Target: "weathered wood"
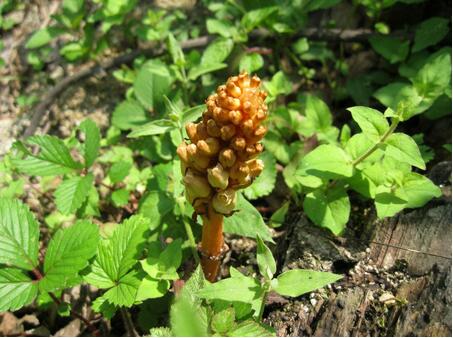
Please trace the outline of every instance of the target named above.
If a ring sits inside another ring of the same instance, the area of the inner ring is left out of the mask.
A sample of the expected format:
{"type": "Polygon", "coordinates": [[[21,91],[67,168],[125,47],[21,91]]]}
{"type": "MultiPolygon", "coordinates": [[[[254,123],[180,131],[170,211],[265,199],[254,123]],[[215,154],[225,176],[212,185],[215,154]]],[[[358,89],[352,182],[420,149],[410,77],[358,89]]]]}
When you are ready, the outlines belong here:
{"type": "Polygon", "coordinates": [[[443,196],[430,202],[423,208],[403,211],[394,217],[383,221],[369,220],[369,225],[364,225],[362,238],[356,238],[351,231],[346,231],[346,238],[336,238],[325,230],[315,226],[300,212],[292,212],[286,220],[287,233],[277,248],[277,256],[281,257],[279,264],[281,271],[294,268],[307,268],[344,273],[345,278],[328,289],[277,304],[269,305],[272,309],[267,317],[267,322],[277,328],[278,335],[299,336],[451,336],[452,331],[451,314],[451,214],[451,163],[443,162],[432,169],[430,178],[443,189],[443,196]]]}

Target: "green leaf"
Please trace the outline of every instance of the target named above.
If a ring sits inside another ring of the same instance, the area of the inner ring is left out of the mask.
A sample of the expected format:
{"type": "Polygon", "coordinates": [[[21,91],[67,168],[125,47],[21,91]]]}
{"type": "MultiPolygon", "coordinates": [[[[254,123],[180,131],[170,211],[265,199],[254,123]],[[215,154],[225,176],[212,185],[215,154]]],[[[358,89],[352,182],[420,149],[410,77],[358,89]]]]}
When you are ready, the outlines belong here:
{"type": "Polygon", "coordinates": [[[238,193],[236,207],[239,211],[232,216],[224,218],[224,231],[227,233],[231,233],[251,238],[255,238],[258,234],[265,241],[273,242],[268,229],[263,220],[261,215],[252,204],[245,199],[242,194],[238,193]],[[254,226],[250,226],[251,223],[254,226]]]}
{"type": "MultiPolygon", "coordinates": [[[[364,154],[372,147],[378,142],[376,135],[373,137],[368,134],[363,133],[359,133],[352,136],[348,141],[345,146],[345,150],[351,157],[351,158],[355,160],[364,154]]],[[[369,156],[362,161],[358,166],[359,168],[366,163],[372,163],[380,159],[383,155],[383,151],[378,148],[369,156]]]]}
{"type": "Polygon", "coordinates": [[[316,224],[327,228],[332,231],[335,235],[339,235],[344,229],[345,225],[349,219],[350,211],[350,204],[348,196],[344,188],[340,187],[330,189],[326,192],[320,189],[314,191],[306,195],[303,204],[304,210],[308,217],[316,224]]]}
{"type": "Polygon", "coordinates": [[[269,225],[273,228],[277,228],[281,226],[282,226],[289,208],[290,202],[288,201],[284,203],[283,204],[278,210],[273,213],[269,221],[269,225]]]}
{"type": "Polygon", "coordinates": [[[184,125],[189,122],[192,122],[198,120],[206,109],[206,105],[204,103],[203,105],[199,105],[194,107],[192,107],[186,110],[182,113],[182,118],[181,123],[184,125]]]}
{"type": "Polygon", "coordinates": [[[257,235],[257,261],[258,265],[261,275],[265,277],[266,279],[271,280],[276,271],[276,263],[271,251],[264,243],[261,238],[257,235]]]}
{"type": "Polygon", "coordinates": [[[271,285],[273,290],[284,296],[297,297],[303,294],[314,291],[327,285],[335,282],[344,277],[341,275],[325,272],[315,271],[303,269],[293,269],[285,272],[272,281],[271,285]]]}
{"type": "Polygon", "coordinates": [[[347,153],[342,149],[334,145],[320,145],[304,157],[301,162],[296,174],[303,176],[307,174],[313,175],[322,178],[334,178],[351,177],[353,173],[353,168],[351,159],[347,153]]]}
{"type": "Polygon", "coordinates": [[[303,102],[305,105],[305,116],[307,117],[307,121],[303,124],[307,123],[313,130],[311,134],[305,136],[311,136],[312,133],[321,131],[326,129],[332,125],[332,115],[328,107],[325,102],[316,96],[307,94],[303,96],[303,102]]]}
{"type": "Polygon", "coordinates": [[[245,71],[251,74],[255,72],[263,67],[264,63],[263,57],[260,54],[256,53],[252,53],[248,54],[245,54],[241,59],[239,65],[239,70],[241,71],[245,71]]]}
{"type": "Polygon", "coordinates": [[[79,176],[73,177],[65,180],[59,185],[55,192],[55,202],[59,211],[66,215],[73,213],[80,208],[86,199],[93,183],[93,174],[89,174],[83,177],[79,176]]]}
{"type": "Polygon", "coordinates": [[[223,63],[213,63],[211,64],[203,64],[197,65],[191,68],[188,75],[188,79],[192,81],[196,80],[199,76],[219,70],[227,67],[227,64],[223,63]]]}
{"type": "Polygon", "coordinates": [[[245,28],[245,30],[249,32],[253,29],[258,26],[271,15],[275,12],[279,10],[277,6],[272,6],[270,7],[266,7],[260,8],[246,12],[241,21],[241,25],[245,28]]]}
{"type": "Polygon", "coordinates": [[[200,265],[199,265],[187,282],[185,284],[170,311],[170,319],[172,330],[175,336],[207,336],[208,324],[206,308],[201,306],[201,300],[197,295],[198,291],[204,287],[205,283],[204,275],[200,265]]]}
{"type": "Polygon", "coordinates": [[[127,135],[130,138],[135,138],[143,136],[155,135],[159,135],[178,128],[173,121],[168,119],[158,119],[160,120],[155,120],[147,123],[135,129],[127,135]]]}
{"type": "Polygon", "coordinates": [[[161,111],[164,107],[164,101],[163,96],[168,94],[173,80],[167,66],[161,61],[156,59],[145,62],[140,69],[134,82],[134,92],[137,98],[144,107],[148,109],[152,109],[155,111],[161,111]]]}
{"type": "Polygon", "coordinates": [[[115,206],[120,207],[121,207],[127,204],[128,203],[130,194],[129,191],[123,188],[123,189],[116,190],[112,193],[111,198],[115,206]]]}
{"type": "Polygon", "coordinates": [[[282,94],[286,94],[285,95],[289,94],[292,90],[292,84],[285,74],[281,71],[278,71],[278,72],[274,74],[271,81],[269,82],[264,82],[264,86],[269,93],[269,94],[274,100],[278,95],[282,94]]]}
{"type": "Polygon", "coordinates": [[[105,299],[114,305],[119,306],[124,306],[129,307],[133,305],[135,301],[137,294],[139,288],[141,283],[141,278],[137,274],[137,272],[133,271],[119,279],[115,286],[108,290],[103,296],[105,299]]]}
{"type": "Polygon", "coordinates": [[[97,246],[99,239],[99,230],[97,226],[87,221],[79,221],[71,227],[60,229],[52,238],[47,249],[44,262],[44,278],[40,280],[39,285],[40,289],[50,292],[55,290],[62,289],[68,286],[68,282],[74,279],[77,275],[79,271],[86,267],[89,263],[89,259],[95,255],[97,246]]]}
{"type": "Polygon", "coordinates": [[[177,239],[168,245],[165,250],[160,253],[158,257],[155,255],[149,254],[146,260],[142,260],[141,263],[143,270],[151,277],[155,279],[159,279],[176,280],[180,278],[177,272],[182,260],[182,249],[181,247],[182,243],[182,239],[177,239]]]}
{"type": "Polygon", "coordinates": [[[173,336],[173,334],[170,328],[166,327],[155,327],[150,329],[150,336],[153,337],[169,337],[173,336]]]}
{"type": "Polygon", "coordinates": [[[420,152],[416,143],[411,137],[405,134],[401,133],[394,133],[388,137],[385,142],[387,146],[385,152],[386,155],[392,157],[397,160],[404,162],[421,169],[425,171],[426,167],[420,152]]]}
{"type": "Polygon", "coordinates": [[[378,111],[374,109],[366,107],[360,106],[348,108],[352,115],[352,117],[357,123],[363,132],[363,133],[368,134],[374,136],[380,136],[384,135],[389,128],[388,122],[384,115],[378,111]]]}
{"type": "Polygon", "coordinates": [[[218,38],[209,44],[209,46],[205,49],[201,58],[201,65],[209,65],[222,63],[230,54],[233,48],[234,44],[231,39],[222,38],[218,38]]]}
{"type": "Polygon", "coordinates": [[[438,186],[437,186],[430,180],[424,176],[416,173],[409,173],[404,177],[403,186],[402,188],[407,196],[407,203],[405,207],[410,208],[418,208],[423,206],[434,197],[439,197],[443,194],[438,186]]]}
{"type": "Polygon", "coordinates": [[[245,189],[244,192],[245,196],[249,199],[256,199],[265,196],[269,195],[274,189],[277,177],[276,160],[270,152],[265,152],[260,155],[260,159],[264,161],[264,168],[262,172],[255,180],[252,185],[245,189]]]}
{"type": "Polygon", "coordinates": [[[149,116],[145,110],[137,101],[133,100],[126,100],[117,105],[112,115],[112,124],[120,129],[124,130],[133,129],[144,124],[150,120],[149,116]]]}
{"type": "Polygon", "coordinates": [[[28,49],[33,49],[41,47],[47,44],[53,40],[53,39],[62,34],[66,31],[65,30],[61,28],[52,26],[50,26],[41,29],[35,32],[29,39],[24,46],[28,49]]]}
{"type": "Polygon", "coordinates": [[[207,19],[206,21],[206,25],[208,33],[213,34],[218,34],[223,37],[228,38],[235,36],[237,34],[237,30],[232,23],[232,22],[224,20],[211,19],[207,19]]]}
{"type": "Polygon", "coordinates": [[[185,61],[184,53],[183,52],[178,41],[177,41],[172,33],[171,32],[168,36],[167,46],[171,56],[174,64],[179,65],[179,66],[184,65],[185,61]]]}
{"type": "Polygon", "coordinates": [[[121,182],[128,176],[132,167],[132,163],[124,161],[118,161],[113,164],[110,169],[108,173],[108,175],[112,183],[116,183],[121,182]]]}
{"type": "Polygon", "coordinates": [[[12,161],[19,171],[23,172],[29,175],[50,176],[69,173],[75,169],[81,169],[82,167],[81,163],[76,162],[71,156],[69,150],[64,143],[64,142],[56,137],[48,135],[44,135],[42,136],[33,136],[27,139],[27,143],[40,146],[40,150],[38,154],[34,155],[28,152],[26,157],[23,159],[13,159],[12,161]]]}
{"type": "Polygon", "coordinates": [[[84,150],[85,168],[91,167],[97,157],[98,157],[101,137],[99,128],[97,126],[92,120],[86,118],[81,124],[79,128],[85,135],[84,144],[84,150]]]}
{"type": "Polygon", "coordinates": [[[197,296],[207,299],[217,299],[229,301],[251,302],[257,298],[261,290],[261,286],[255,279],[241,275],[224,279],[212,284],[208,284],[202,289],[197,292],[197,296]]]}
{"type": "Polygon", "coordinates": [[[449,30],[449,20],[445,18],[437,17],[432,17],[422,22],[417,29],[415,33],[415,38],[414,45],[412,49],[412,53],[422,50],[430,46],[434,45],[443,40],[443,39],[447,34],[449,30]]]}
{"type": "Polygon", "coordinates": [[[104,288],[106,276],[114,283],[119,281],[122,277],[126,275],[135,263],[136,264],[146,240],[145,234],[148,229],[149,220],[140,215],[134,215],[125,221],[115,229],[110,239],[99,242],[98,253],[95,262],[100,268],[84,277],[90,283],[96,280],[103,280],[103,286],[93,285],[104,288]]]}
{"type": "Polygon", "coordinates": [[[230,337],[272,337],[276,336],[275,331],[273,328],[264,324],[258,323],[254,321],[249,319],[242,322],[226,334],[230,337]]]}
{"type": "Polygon", "coordinates": [[[391,187],[383,186],[378,186],[376,190],[375,201],[375,205],[377,213],[378,218],[390,217],[394,215],[398,212],[405,208],[407,201],[407,197],[405,193],[398,189],[392,189],[391,187]]]}
{"type": "Polygon", "coordinates": [[[420,96],[428,99],[431,105],[435,99],[441,95],[447,90],[451,93],[451,48],[444,48],[429,57],[427,61],[412,80],[416,89],[420,96]]]}
{"type": "Polygon", "coordinates": [[[27,206],[18,200],[0,199],[0,264],[31,270],[35,268],[38,264],[39,232],[39,227],[33,215],[29,210],[27,206]]]}
{"type": "Polygon", "coordinates": [[[170,287],[170,281],[162,279],[163,280],[154,279],[148,276],[146,276],[141,282],[136,295],[136,301],[143,301],[149,299],[160,298],[166,294],[170,287]]]}
{"type": "Polygon", "coordinates": [[[38,291],[38,285],[31,280],[29,276],[21,270],[12,268],[2,268],[0,271],[0,312],[20,310],[19,309],[31,303],[37,295],[38,291]]]}
{"type": "Polygon", "coordinates": [[[211,327],[214,332],[221,334],[221,333],[225,333],[229,331],[233,328],[235,321],[235,312],[234,308],[230,307],[215,314],[212,319],[211,323],[211,327]]]}
{"type": "Polygon", "coordinates": [[[409,41],[405,41],[403,42],[398,38],[390,36],[380,35],[375,36],[370,36],[369,41],[374,50],[385,58],[391,63],[396,63],[404,60],[407,56],[409,52],[409,41]]]}

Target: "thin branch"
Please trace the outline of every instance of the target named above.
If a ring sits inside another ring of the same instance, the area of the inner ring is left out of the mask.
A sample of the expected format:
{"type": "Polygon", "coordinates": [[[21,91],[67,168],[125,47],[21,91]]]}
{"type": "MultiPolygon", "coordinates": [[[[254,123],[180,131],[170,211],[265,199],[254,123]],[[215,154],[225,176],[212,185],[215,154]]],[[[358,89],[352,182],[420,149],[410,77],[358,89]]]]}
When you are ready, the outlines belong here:
{"type": "Polygon", "coordinates": [[[136,330],[135,328],[132,320],[130,314],[125,308],[121,307],[120,310],[121,315],[125,326],[126,331],[126,335],[130,337],[138,337],[140,336],[136,330]]]}

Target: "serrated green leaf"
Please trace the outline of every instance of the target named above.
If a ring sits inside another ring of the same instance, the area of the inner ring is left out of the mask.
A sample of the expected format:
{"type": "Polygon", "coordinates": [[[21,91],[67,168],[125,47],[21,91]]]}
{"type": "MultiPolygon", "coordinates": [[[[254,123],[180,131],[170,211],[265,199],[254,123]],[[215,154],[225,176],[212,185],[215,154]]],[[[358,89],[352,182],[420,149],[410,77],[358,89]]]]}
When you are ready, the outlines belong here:
{"type": "Polygon", "coordinates": [[[432,17],[422,22],[417,29],[415,33],[415,38],[414,45],[412,48],[412,53],[422,50],[439,42],[445,37],[449,30],[449,20],[445,18],[437,17],[432,17]]]}
{"type": "Polygon", "coordinates": [[[110,278],[111,281],[116,282],[128,272],[137,261],[145,243],[145,234],[148,229],[149,220],[140,215],[135,215],[126,220],[115,229],[111,239],[105,241],[101,241],[98,247],[98,254],[96,260],[100,266],[110,278]]]}
{"type": "Polygon", "coordinates": [[[130,194],[128,190],[124,189],[120,189],[114,191],[111,196],[112,201],[116,207],[121,207],[127,204],[128,203],[130,194]]]}
{"type": "MultiPolygon", "coordinates": [[[[304,106],[305,104],[305,115],[307,119],[302,125],[308,124],[308,126],[312,131],[312,132],[305,136],[311,136],[315,132],[319,132],[328,128],[332,125],[332,115],[329,108],[325,102],[321,99],[316,96],[307,94],[302,97],[304,106]]],[[[307,126],[303,127],[307,128],[307,126]]]]}
{"type": "Polygon", "coordinates": [[[39,285],[40,289],[50,292],[59,289],[63,289],[68,285],[68,281],[73,279],[78,272],[88,265],[89,259],[95,255],[97,246],[99,239],[99,230],[97,226],[87,221],[80,221],[72,226],[58,231],[51,240],[47,249],[44,262],[44,278],[40,280],[39,285]]]}
{"type": "Polygon", "coordinates": [[[259,323],[249,319],[244,321],[239,324],[234,328],[226,334],[230,337],[272,337],[276,336],[275,331],[273,328],[267,325],[259,323]]]}
{"type": "Polygon", "coordinates": [[[234,308],[230,307],[214,315],[211,322],[211,327],[213,331],[220,334],[225,333],[226,333],[232,329],[234,325],[235,319],[235,312],[234,308]]]}
{"type": "Polygon", "coordinates": [[[392,157],[397,160],[404,162],[421,169],[425,171],[426,167],[421,155],[421,154],[415,141],[408,135],[401,133],[394,133],[388,137],[385,142],[387,146],[385,152],[386,155],[392,157]]]}
{"type": "Polygon", "coordinates": [[[62,34],[66,31],[63,29],[59,27],[50,26],[38,30],[29,38],[25,45],[26,49],[33,49],[41,47],[47,44],[53,40],[53,39],[62,34]]]}
{"type": "Polygon", "coordinates": [[[173,79],[166,65],[162,61],[155,59],[144,63],[140,69],[134,82],[134,93],[142,105],[147,109],[152,109],[155,111],[162,111],[164,107],[164,101],[163,96],[168,95],[173,79]]]}
{"type": "Polygon", "coordinates": [[[338,178],[351,177],[353,172],[352,162],[350,156],[342,149],[334,145],[321,145],[306,155],[302,160],[296,173],[301,176],[305,176],[308,174],[316,176],[324,179],[333,178],[333,179],[338,178]]]}
{"type": "Polygon", "coordinates": [[[199,76],[219,70],[227,67],[227,64],[223,63],[213,63],[211,64],[202,64],[195,66],[191,68],[188,74],[188,79],[193,81],[197,79],[199,76]]]}
{"type": "Polygon", "coordinates": [[[149,122],[150,118],[144,108],[136,101],[131,99],[124,101],[117,105],[112,115],[112,124],[118,128],[122,130],[126,130],[135,128],[149,122]]]}
{"type": "Polygon", "coordinates": [[[147,123],[135,129],[128,134],[128,138],[135,138],[143,136],[158,135],[166,133],[177,128],[177,127],[173,121],[168,119],[158,119],[160,120],[155,120],[147,123]]]}
{"type": "Polygon", "coordinates": [[[270,152],[265,152],[261,154],[260,158],[264,163],[264,168],[260,175],[256,178],[252,185],[245,189],[244,192],[245,196],[249,199],[256,199],[270,194],[274,188],[277,177],[276,160],[270,152]]]}
{"type": "Polygon", "coordinates": [[[138,272],[132,271],[119,279],[115,286],[109,289],[103,296],[107,301],[114,305],[119,306],[124,306],[129,307],[133,305],[135,301],[139,287],[140,287],[141,279],[136,273],[138,272]]]}
{"type": "Polygon", "coordinates": [[[84,151],[85,167],[87,168],[91,167],[97,157],[98,157],[101,137],[99,127],[91,120],[86,118],[81,124],[79,128],[85,134],[84,145],[84,151]]]}
{"type": "Polygon", "coordinates": [[[276,271],[276,263],[271,251],[264,243],[261,238],[257,235],[257,262],[261,275],[265,277],[266,279],[271,280],[276,271]]]}
{"type": "Polygon", "coordinates": [[[115,183],[122,182],[128,175],[133,165],[129,162],[123,161],[118,161],[113,164],[110,169],[108,173],[108,175],[112,183],[115,183]]]}
{"type": "Polygon", "coordinates": [[[389,128],[388,122],[384,115],[378,111],[374,109],[367,107],[359,106],[348,108],[352,115],[352,117],[357,123],[360,127],[363,133],[374,136],[380,136],[384,135],[389,128]]]}
{"type": "Polygon", "coordinates": [[[170,328],[166,327],[156,327],[150,329],[150,336],[153,337],[169,337],[173,336],[173,334],[170,328]]]}
{"type": "Polygon", "coordinates": [[[249,202],[239,193],[238,195],[236,207],[238,211],[233,216],[224,218],[224,231],[227,233],[231,233],[251,238],[255,238],[258,234],[265,241],[273,242],[268,229],[263,220],[261,215],[251,203],[249,202]]]}
{"type": "Polygon", "coordinates": [[[28,144],[38,145],[40,147],[40,151],[36,156],[28,152],[26,157],[23,159],[13,159],[12,161],[19,171],[23,172],[30,175],[46,176],[50,176],[68,173],[76,169],[80,169],[83,167],[81,163],[76,162],[71,156],[69,150],[66,146],[63,141],[53,136],[47,135],[42,136],[33,136],[27,139],[28,144]]]}
{"type": "Polygon", "coordinates": [[[327,228],[337,235],[343,231],[346,224],[349,219],[350,209],[350,204],[348,196],[343,187],[337,187],[328,190],[327,192],[320,189],[314,191],[306,195],[303,204],[304,210],[308,217],[316,224],[327,228]]]}
{"type": "Polygon", "coordinates": [[[316,290],[334,282],[344,277],[341,275],[325,272],[301,269],[293,269],[285,272],[272,281],[271,285],[273,290],[284,296],[297,297],[303,294],[316,290]]]}
{"type": "Polygon", "coordinates": [[[118,307],[112,304],[103,296],[102,296],[95,299],[92,304],[92,308],[95,312],[100,313],[102,313],[103,317],[107,319],[111,319],[117,311],[118,307]]]}
{"type": "Polygon", "coordinates": [[[29,210],[27,206],[18,200],[2,199],[0,201],[0,264],[31,270],[37,266],[38,262],[39,234],[39,227],[33,215],[29,210]]]}
{"type": "Polygon", "coordinates": [[[73,213],[80,208],[86,199],[93,183],[93,174],[89,174],[85,176],[78,176],[67,179],[62,182],[58,187],[55,192],[55,200],[57,207],[59,211],[66,215],[73,213]]]}
{"type": "Polygon", "coordinates": [[[241,59],[239,65],[239,70],[241,71],[245,71],[251,74],[255,72],[263,67],[264,63],[263,57],[260,54],[256,53],[252,53],[248,54],[245,54],[241,59]]]}
{"type": "Polygon", "coordinates": [[[0,312],[11,311],[15,311],[32,302],[37,295],[38,291],[38,287],[36,283],[31,280],[22,270],[11,268],[2,268],[0,271],[0,312]]]}
{"type": "Polygon", "coordinates": [[[181,264],[182,256],[182,249],[181,247],[182,243],[182,239],[177,239],[168,245],[163,251],[159,253],[159,247],[153,255],[150,251],[146,260],[142,260],[141,263],[143,270],[151,277],[155,279],[161,279],[174,280],[179,279],[179,275],[177,274],[177,270],[181,264]]]}

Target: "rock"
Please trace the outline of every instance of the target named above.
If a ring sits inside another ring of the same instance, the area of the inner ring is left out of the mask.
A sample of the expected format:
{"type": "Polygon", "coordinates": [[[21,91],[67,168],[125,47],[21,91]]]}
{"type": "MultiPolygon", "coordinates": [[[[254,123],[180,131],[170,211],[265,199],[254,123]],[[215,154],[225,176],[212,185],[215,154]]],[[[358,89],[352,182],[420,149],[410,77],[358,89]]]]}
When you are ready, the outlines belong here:
{"type": "Polygon", "coordinates": [[[0,335],[7,336],[15,336],[20,335],[23,331],[23,326],[15,315],[10,312],[5,312],[2,314],[0,314],[0,335]]]}
{"type": "Polygon", "coordinates": [[[56,332],[54,336],[57,337],[75,337],[80,335],[81,329],[81,321],[78,319],[74,319],[68,324],[64,327],[56,332]]]}
{"type": "Polygon", "coordinates": [[[388,292],[384,292],[379,298],[379,302],[380,302],[386,305],[392,305],[396,303],[396,301],[395,297],[392,293],[388,292]]]}

